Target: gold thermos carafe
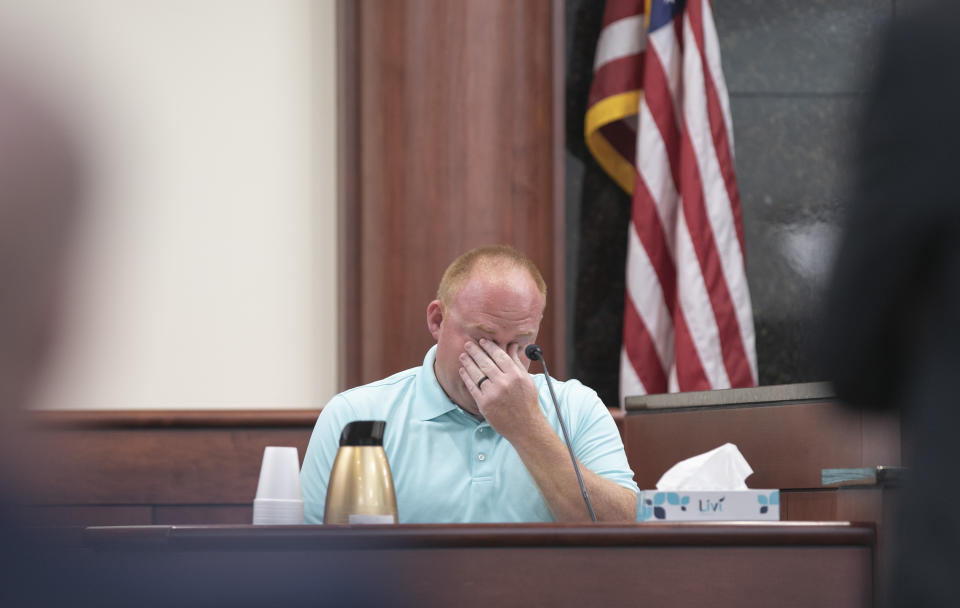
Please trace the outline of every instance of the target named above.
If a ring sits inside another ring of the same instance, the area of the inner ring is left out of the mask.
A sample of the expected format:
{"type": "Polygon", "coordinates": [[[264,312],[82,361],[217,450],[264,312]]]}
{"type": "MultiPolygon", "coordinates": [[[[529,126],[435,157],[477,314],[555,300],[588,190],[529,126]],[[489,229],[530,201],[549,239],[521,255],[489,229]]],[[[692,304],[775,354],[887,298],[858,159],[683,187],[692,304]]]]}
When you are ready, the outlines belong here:
{"type": "Polygon", "coordinates": [[[324,524],[376,524],[397,523],[397,505],[392,476],[383,446],[383,438],[386,422],[375,420],[349,422],[344,428],[341,435],[337,454],[332,467],[328,485],[324,514],[324,524]]]}

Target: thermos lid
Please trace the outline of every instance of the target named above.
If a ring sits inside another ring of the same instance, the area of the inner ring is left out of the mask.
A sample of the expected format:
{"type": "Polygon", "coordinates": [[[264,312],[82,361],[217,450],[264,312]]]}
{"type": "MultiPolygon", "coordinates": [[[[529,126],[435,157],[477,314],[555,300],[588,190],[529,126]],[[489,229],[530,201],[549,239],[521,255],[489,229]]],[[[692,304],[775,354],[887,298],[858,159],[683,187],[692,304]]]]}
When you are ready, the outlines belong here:
{"type": "Polygon", "coordinates": [[[381,420],[361,420],[351,422],[344,426],[341,435],[339,443],[340,446],[382,446],[383,442],[383,438],[386,422],[381,420]]]}

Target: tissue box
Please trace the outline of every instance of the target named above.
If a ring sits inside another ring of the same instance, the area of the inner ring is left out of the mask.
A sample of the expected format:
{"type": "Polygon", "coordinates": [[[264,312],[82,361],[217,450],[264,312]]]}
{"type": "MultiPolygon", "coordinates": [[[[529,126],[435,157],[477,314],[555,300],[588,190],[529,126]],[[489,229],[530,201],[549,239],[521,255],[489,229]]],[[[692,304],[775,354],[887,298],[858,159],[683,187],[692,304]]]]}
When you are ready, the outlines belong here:
{"type": "Polygon", "coordinates": [[[638,500],[637,521],[725,521],[776,520],[780,520],[779,497],[779,490],[762,489],[727,491],[671,491],[645,490],[641,491],[638,500]]]}

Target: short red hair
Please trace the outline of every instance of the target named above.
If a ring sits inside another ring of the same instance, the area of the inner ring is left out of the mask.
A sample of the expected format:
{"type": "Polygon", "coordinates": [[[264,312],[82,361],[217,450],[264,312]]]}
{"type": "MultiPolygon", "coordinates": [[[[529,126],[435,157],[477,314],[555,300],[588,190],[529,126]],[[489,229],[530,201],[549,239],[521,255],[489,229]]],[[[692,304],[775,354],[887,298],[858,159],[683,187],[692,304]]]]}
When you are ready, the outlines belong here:
{"type": "Polygon", "coordinates": [[[472,249],[462,254],[451,263],[444,273],[439,285],[436,298],[441,301],[445,307],[449,306],[452,299],[460,290],[474,269],[478,267],[489,267],[504,266],[526,270],[534,282],[546,303],[547,286],[537,266],[527,257],[511,246],[505,245],[489,245],[472,249]]]}

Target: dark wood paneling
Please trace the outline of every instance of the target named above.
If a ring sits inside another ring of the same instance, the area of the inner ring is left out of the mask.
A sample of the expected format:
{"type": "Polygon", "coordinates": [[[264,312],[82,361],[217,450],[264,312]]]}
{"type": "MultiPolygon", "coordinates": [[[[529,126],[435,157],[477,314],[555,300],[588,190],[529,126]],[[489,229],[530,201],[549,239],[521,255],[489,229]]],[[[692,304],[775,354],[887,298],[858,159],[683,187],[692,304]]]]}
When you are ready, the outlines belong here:
{"type": "Polygon", "coordinates": [[[888,488],[877,486],[866,486],[862,487],[840,487],[806,490],[781,490],[781,520],[797,521],[826,520],[873,522],[877,528],[879,555],[888,555],[888,544],[894,531],[893,525],[895,509],[900,490],[896,488],[888,488]]]}
{"type": "Polygon", "coordinates": [[[52,430],[37,437],[49,459],[39,464],[47,483],[39,491],[38,502],[65,504],[113,503],[130,504],[238,503],[252,502],[255,494],[264,447],[271,445],[297,447],[302,460],[310,432],[298,429],[198,429],[103,429],[52,430]]]}
{"type": "Polygon", "coordinates": [[[163,505],[154,507],[153,524],[181,525],[224,524],[251,524],[253,515],[252,505],[163,505]]]}
{"type": "Polygon", "coordinates": [[[344,128],[348,130],[341,149],[355,170],[343,192],[346,245],[344,300],[347,385],[357,385],[418,364],[432,342],[426,328],[425,311],[446,265],[466,249],[488,243],[509,243],[532,257],[551,285],[540,339],[555,375],[565,376],[562,330],[565,324],[563,270],[557,248],[562,248],[563,204],[557,173],[561,170],[562,128],[557,116],[561,55],[556,38],[559,3],[549,0],[518,2],[511,0],[363,0],[350,7],[342,20],[348,53],[342,69],[353,70],[344,81],[348,87],[344,128]]]}
{"type": "Polygon", "coordinates": [[[368,582],[390,591],[392,605],[467,606],[515,605],[520,606],[747,606],[759,602],[777,606],[867,606],[871,605],[873,530],[868,526],[837,524],[785,525],[772,522],[764,525],[698,524],[640,524],[629,526],[506,525],[350,527],[346,526],[110,529],[88,529],[83,537],[95,556],[122,554],[132,560],[140,559],[146,547],[168,550],[187,571],[242,553],[272,564],[282,563],[285,575],[306,576],[331,590],[361,571],[368,582]]]}
{"type": "MultiPolygon", "coordinates": [[[[879,571],[885,572],[889,565],[895,488],[822,486],[822,469],[901,465],[901,442],[898,417],[894,414],[881,415],[849,409],[828,398],[802,401],[787,399],[776,401],[777,395],[813,388],[785,386],[686,395],[682,394],[650,398],[651,402],[673,401],[677,406],[644,409],[637,398],[628,403],[624,432],[627,455],[641,488],[653,488],[663,473],[675,463],[728,442],[736,444],[755,472],[746,481],[751,488],[780,488],[780,519],[787,521],[831,520],[872,522],[877,528],[878,550],[875,554],[879,571]],[[700,405],[681,407],[684,401],[700,405]]],[[[876,590],[879,598],[886,590],[881,581],[876,590]]]]}
{"type": "Polygon", "coordinates": [[[624,437],[625,431],[625,420],[626,416],[624,411],[619,408],[607,407],[608,410],[615,422],[619,433],[622,439],[624,437]]]}
{"type": "Polygon", "coordinates": [[[291,410],[277,409],[262,410],[54,410],[29,412],[25,421],[28,427],[38,430],[63,429],[74,430],[78,429],[189,428],[215,428],[238,427],[269,428],[312,428],[321,410],[295,409],[291,410]]]}
{"type": "Polygon", "coordinates": [[[875,539],[874,528],[867,524],[844,522],[810,522],[784,525],[774,522],[648,522],[644,523],[599,523],[587,525],[576,523],[402,524],[382,527],[353,525],[255,526],[91,527],[85,534],[88,546],[99,548],[122,548],[150,543],[182,550],[206,548],[279,550],[298,549],[341,549],[468,548],[556,546],[561,547],[642,547],[658,546],[711,547],[780,546],[784,545],[873,547],[875,539]]]}
{"type": "Polygon", "coordinates": [[[890,417],[879,418],[845,408],[835,403],[823,402],[757,406],[628,411],[625,424],[627,454],[641,488],[653,488],[663,473],[677,462],[728,442],[735,443],[755,472],[747,480],[749,487],[792,489],[821,487],[821,469],[900,464],[898,420],[890,417]]]}
{"type": "MultiPolygon", "coordinates": [[[[780,498],[781,502],[781,520],[798,521],[825,520],[837,520],[837,489],[818,489],[816,490],[781,490],[780,498]]],[[[855,521],[874,521],[867,518],[859,518],[855,521]]]]}
{"type": "MultiPolygon", "coordinates": [[[[302,460],[318,411],[312,410],[268,411],[32,412],[29,419],[33,430],[30,443],[36,453],[38,517],[68,525],[83,523],[242,523],[250,521],[263,448],[268,445],[296,446],[302,460]]],[[[738,443],[757,473],[747,480],[752,487],[782,488],[781,518],[786,520],[829,519],[875,521],[886,530],[890,511],[874,489],[860,494],[854,489],[820,488],[819,469],[874,464],[862,462],[864,454],[894,454],[897,450],[889,444],[898,433],[877,421],[858,422],[858,415],[828,404],[805,404],[682,411],[612,412],[623,434],[629,459],[643,488],[652,488],[660,474],[672,463],[730,440],[738,443]],[[881,499],[885,509],[878,515],[877,501],[881,499]]]]}
{"type": "Polygon", "coordinates": [[[879,597],[886,597],[889,592],[889,583],[893,580],[892,563],[893,549],[896,545],[897,519],[897,510],[902,490],[896,487],[889,488],[877,487],[844,487],[836,489],[837,499],[837,519],[855,518],[859,521],[871,521],[876,523],[877,531],[875,571],[878,572],[876,591],[879,597]]]}
{"type": "Polygon", "coordinates": [[[33,412],[30,417],[31,441],[36,482],[32,501],[41,505],[65,505],[82,517],[81,507],[170,505],[170,509],[160,511],[161,518],[182,511],[187,523],[210,523],[221,519],[203,520],[183,510],[196,505],[213,518],[226,517],[225,523],[242,523],[250,520],[248,513],[254,497],[264,448],[271,445],[296,447],[302,461],[318,410],[232,411],[214,411],[95,411],[33,412]]]}
{"type": "Polygon", "coordinates": [[[566,233],[566,190],[565,179],[566,135],[566,59],[564,33],[565,29],[565,0],[549,0],[551,4],[552,17],[553,109],[552,173],[553,179],[552,206],[553,228],[552,237],[553,245],[552,274],[545,272],[544,277],[554,294],[549,315],[553,322],[551,335],[543,334],[550,340],[544,344],[549,351],[552,373],[561,378],[567,378],[567,340],[568,317],[566,291],[566,252],[567,248],[566,233]]]}
{"type": "Polygon", "coordinates": [[[48,505],[40,506],[34,505],[24,510],[25,520],[29,525],[44,526],[86,526],[109,525],[147,525],[155,523],[153,516],[153,508],[148,505],[48,505]]]}
{"type": "Polygon", "coordinates": [[[340,359],[338,383],[341,389],[357,385],[361,376],[361,317],[358,313],[360,308],[362,279],[360,274],[363,246],[360,229],[359,199],[363,179],[360,172],[358,106],[360,99],[357,54],[362,42],[357,25],[356,0],[338,0],[337,11],[338,89],[337,93],[338,203],[338,308],[338,349],[340,359]]]}
{"type": "Polygon", "coordinates": [[[173,411],[41,411],[25,413],[30,455],[24,454],[23,463],[34,463],[25,477],[32,482],[24,492],[24,502],[32,504],[26,517],[37,523],[55,525],[107,525],[163,523],[176,524],[246,523],[252,520],[252,508],[264,446],[295,446],[302,462],[319,410],[233,410],[173,411]]]}

